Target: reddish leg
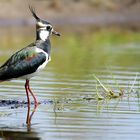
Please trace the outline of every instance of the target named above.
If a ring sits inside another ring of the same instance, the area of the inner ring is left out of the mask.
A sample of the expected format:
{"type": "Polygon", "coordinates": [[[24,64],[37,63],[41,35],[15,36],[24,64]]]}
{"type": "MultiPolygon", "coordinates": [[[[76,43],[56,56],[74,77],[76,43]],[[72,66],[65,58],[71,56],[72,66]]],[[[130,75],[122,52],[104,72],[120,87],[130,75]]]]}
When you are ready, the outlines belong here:
{"type": "Polygon", "coordinates": [[[27,79],[26,78],[25,88],[27,97],[28,105],[28,110],[27,115],[26,122],[29,126],[31,124],[31,120],[33,115],[36,110],[38,103],[33,93],[30,88],[29,84],[29,80],[27,79]],[[35,104],[33,112],[32,112],[30,116],[30,101],[29,94],[30,92],[34,100],[35,104]]]}
{"type": "Polygon", "coordinates": [[[28,84],[27,88],[28,90],[31,94],[34,100],[35,104],[36,107],[38,104],[38,102],[35,96],[31,90],[29,85],[29,81],[28,79],[28,84]]]}
{"type": "Polygon", "coordinates": [[[29,120],[30,122],[29,117],[30,112],[29,114],[30,106],[30,100],[29,96],[28,87],[29,80],[26,80],[25,87],[27,97],[28,105],[28,110],[26,122],[28,125],[30,123],[29,120]]]}
{"type": "Polygon", "coordinates": [[[29,81],[30,80],[26,80],[25,87],[27,97],[28,105],[29,107],[30,105],[30,101],[28,89],[29,81]]]}

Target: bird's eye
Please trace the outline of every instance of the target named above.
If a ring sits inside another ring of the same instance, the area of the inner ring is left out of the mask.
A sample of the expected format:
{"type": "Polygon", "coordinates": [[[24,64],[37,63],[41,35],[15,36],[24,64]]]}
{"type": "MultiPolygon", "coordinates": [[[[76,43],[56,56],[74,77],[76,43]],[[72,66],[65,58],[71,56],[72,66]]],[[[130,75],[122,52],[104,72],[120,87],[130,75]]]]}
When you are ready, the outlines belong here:
{"type": "Polygon", "coordinates": [[[46,28],[49,32],[51,30],[51,26],[47,26],[46,28]]]}

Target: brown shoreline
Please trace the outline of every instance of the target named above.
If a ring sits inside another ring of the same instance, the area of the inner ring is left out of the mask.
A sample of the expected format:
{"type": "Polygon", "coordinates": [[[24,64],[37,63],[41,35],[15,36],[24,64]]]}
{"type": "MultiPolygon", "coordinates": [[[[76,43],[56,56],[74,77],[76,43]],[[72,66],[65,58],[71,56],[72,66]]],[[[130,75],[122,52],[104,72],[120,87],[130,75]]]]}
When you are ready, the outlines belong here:
{"type": "Polygon", "coordinates": [[[37,0],[29,0],[25,1],[21,0],[6,0],[0,2],[0,26],[19,26],[30,25],[34,24],[34,21],[28,8],[29,4],[35,7],[37,13],[40,17],[48,20],[54,24],[60,26],[65,26],[70,25],[74,26],[85,25],[92,25],[95,27],[105,27],[114,26],[132,28],[136,29],[140,29],[140,1],[138,0],[130,0],[126,1],[116,0],[106,0],[105,4],[102,0],[93,1],[91,0],[86,1],[82,0],[75,0],[71,1],[61,0],[58,2],[55,0],[48,1],[44,0],[41,1],[37,0]]]}
{"type": "MultiPolygon", "coordinates": [[[[75,26],[82,25],[91,25],[97,27],[106,27],[113,26],[124,27],[128,27],[133,28],[140,29],[140,16],[134,15],[136,16],[131,16],[131,17],[126,15],[116,14],[104,13],[106,14],[96,15],[90,15],[79,17],[71,17],[53,18],[48,18],[48,20],[52,22],[54,24],[58,26],[67,26],[71,25],[75,26]]],[[[19,19],[0,19],[0,26],[17,26],[32,25],[34,24],[34,20],[32,18],[30,19],[21,19],[17,18],[19,19]]]]}

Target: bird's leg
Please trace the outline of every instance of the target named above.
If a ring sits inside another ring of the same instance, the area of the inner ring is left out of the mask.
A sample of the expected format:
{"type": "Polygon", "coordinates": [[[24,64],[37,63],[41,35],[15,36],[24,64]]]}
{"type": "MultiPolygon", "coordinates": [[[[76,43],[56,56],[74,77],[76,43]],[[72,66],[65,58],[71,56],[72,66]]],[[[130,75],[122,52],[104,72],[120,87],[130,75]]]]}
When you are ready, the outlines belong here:
{"type": "Polygon", "coordinates": [[[28,87],[27,85],[28,90],[31,94],[34,100],[35,104],[36,107],[38,104],[39,104],[34,94],[31,90],[29,85],[29,81],[28,83],[28,87]]]}
{"type": "Polygon", "coordinates": [[[26,80],[25,87],[27,98],[28,104],[30,107],[30,101],[29,94],[28,90],[29,80],[26,80]]]}
{"type": "Polygon", "coordinates": [[[28,110],[26,122],[28,124],[30,124],[30,116],[29,118],[30,110],[30,101],[28,89],[29,80],[26,80],[25,87],[27,97],[28,105],[28,110]]]}

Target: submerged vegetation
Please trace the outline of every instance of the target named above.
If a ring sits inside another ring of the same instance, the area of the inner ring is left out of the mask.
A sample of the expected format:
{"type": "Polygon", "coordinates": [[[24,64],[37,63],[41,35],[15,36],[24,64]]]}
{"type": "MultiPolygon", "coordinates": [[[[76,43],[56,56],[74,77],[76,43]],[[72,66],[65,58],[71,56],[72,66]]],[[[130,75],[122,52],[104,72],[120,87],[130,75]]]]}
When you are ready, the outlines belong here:
{"type": "Polygon", "coordinates": [[[130,107],[130,100],[134,100],[136,101],[138,105],[138,110],[136,111],[140,111],[140,95],[138,87],[136,90],[134,86],[135,86],[139,73],[136,73],[136,75],[131,85],[130,86],[125,88],[121,88],[116,79],[115,80],[114,77],[113,76],[113,81],[114,79],[116,84],[116,88],[118,89],[113,90],[109,87],[105,86],[99,79],[96,75],[93,75],[93,78],[97,81],[96,86],[96,95],[93,97],[91,98],[97,100],[97,111],[98,111],[104,108],[103,105],[104,105],[108,108],[116,109],[119,105],[120,101],[123,101],[123,97],[125,102],[127,101],[129,109],[130,110],[131,110],[130,107]],[[108,104],[112,101],[110,100],[115,100],[117,101],[114,107],[111,107],[113,106],[108,104]],[[103,90],[100,89],[102,88],[103,90]]]}
{"type": "MultiPolygon", "coordinates": [[[[114,91],[109,88],[106,87],[96,76],[97,75],[93,75],[93,76],[97,82],[98,82],[100,86],[104,91],[103,94],[104,92],[104,96],[103,96],[100,94],[98,88],[97,90],[97,86],[96,85],[97,92],[96,96],[97,94],[97,98],[95,99],[99,100],[108,99],[113,99],[118,98],[123,96],[126,91],[123,91],[125,90],[119,87],[118,88],[117,90],[119,91],[114,91]]],[[[131,92],[133,89],[133,87],[136,81],[136,78],[133,83],[133,84],[128,92],[131,92]]],[[[116,83],[117,85],[115,86],[119,86],[118,83],[116,83]]]]}
{"type": "Polygon", "coordinates": [[[92,88],[96,90],[91,94],[86,96],[81,96],[79,99],[79,93],[76,97],[76,94],[74,99],[70,96],[66,96],[56,99],[54,99],[54,112],[65,110],[74,108],[81,109],[81,105],[85,107],[86,109],[86,105],[84,104],[93,105],[94,108],[96,108],[97,113],[101,113],[101,111],[111,111],[115,110],[119,108],[121,110],[122,105],[126,104],[125,107],[128,108],[127,111],[134,111],[139,112],[140,110],[140,97],[139,88],[137,88],[136,89],[135,84],[137,85],[139,73],[136,73],[136,75],[133,80],[132,84],[127,87],[121,87],[121,86],[113,76],[113,74],[110,75],[112,75],[112,79],[115,83],[115,89],[112,89],[111,86],[105,85],[94,73],[92,76],[96,82],[95,86],[92,88]],[[135,109],[130,107],[133,106],[133,103],[134,101],[136,105],[137,103],[137,107],[135,109]]]}

